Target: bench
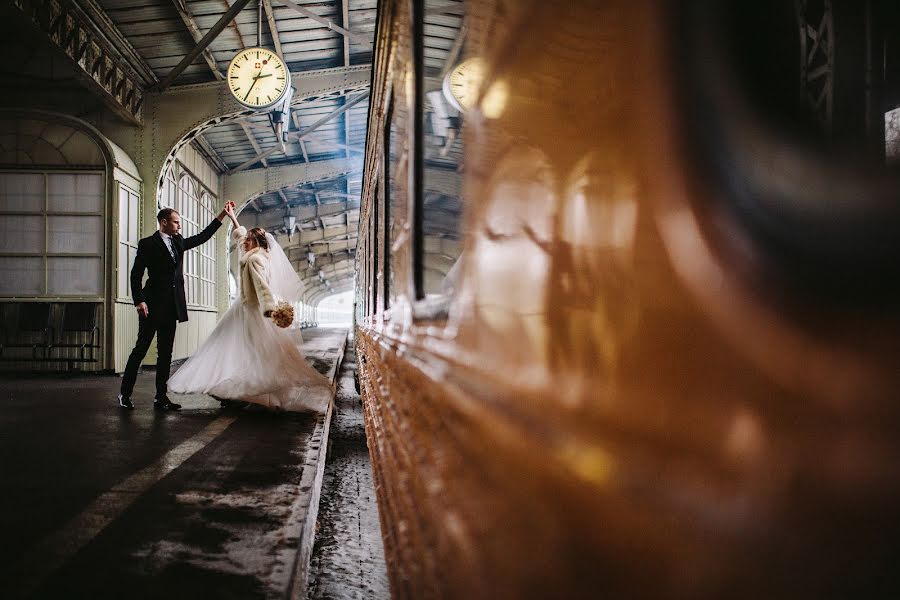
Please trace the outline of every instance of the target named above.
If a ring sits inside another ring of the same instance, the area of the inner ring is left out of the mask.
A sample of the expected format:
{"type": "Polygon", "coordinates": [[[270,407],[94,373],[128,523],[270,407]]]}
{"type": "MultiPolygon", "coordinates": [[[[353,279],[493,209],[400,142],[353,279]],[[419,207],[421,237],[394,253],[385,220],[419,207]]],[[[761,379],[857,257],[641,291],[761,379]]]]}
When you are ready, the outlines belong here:
{"type": "Polygon", "coordinates": [[[12,302],[0,304],[0,362],[65,362],[69,371],[75,363],[92,363],[98,360],[96,353],[100,348],[99,311],[100,303],[87,303],[12,302]],[[30,349],[31,353],[21,352],[25,348],[30,349]]]}
{"type": "Polygon", "coordinates": [[[58,360],[68,362],[70,370],[73,362],[96,362],[95,351],[100,349],[100,332],[98,322],[98,309],[100,305],[92,303],[67,303],[62,305],[63,315],[58,338],[48,346],[48,356],[55,350],[59,351],[58,360]],[[62,356],[64,349],[78,349],[78,357],[66,357],[62,356]]]}
{"type": "Polygon", "coordinates": [[[52,328],[50,324],[52,303],[2,303],[2,324],[0,324],[0,359],[29,361],[42,360],[48,356],[47,351],[52,339],[52,328]],[[32,352],[30,357],[8,357],[7,350],[14,348],[31,348],[32,352]]]}

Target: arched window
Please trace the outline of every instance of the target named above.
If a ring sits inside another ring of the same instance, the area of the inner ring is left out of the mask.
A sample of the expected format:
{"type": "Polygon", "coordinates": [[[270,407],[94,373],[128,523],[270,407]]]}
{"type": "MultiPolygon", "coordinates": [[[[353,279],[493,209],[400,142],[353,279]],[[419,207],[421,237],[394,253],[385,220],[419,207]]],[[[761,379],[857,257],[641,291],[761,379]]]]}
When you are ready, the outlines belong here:
{"type": "MultiPolygon", "coordinates": [[[[215,290],[216,239],[214,236],[211,240],[196,249],[198,260],[198,280],[200,299],[199,305],[212,307],[216,305],[215,290]]],[[[202,230],[214,217],[214,198],[204,190],[200,198],[198,213],[199,220],[198,227],[202,230]]]]}
{"type": "MultiPolygon", "coordinates": [[[[196,307],[214,308],[216,304],[215,291],[215,269],[216,241],[215,237],[202,245],[184,255],[184,274],[187,303],[196,307]]],[[[213,219],[213,197],[201,187],[191,174],[185,173],[179,177],[176,201],[172,206],[181,215],[182,235],[187,237],[198,234],[213,219]]]]}

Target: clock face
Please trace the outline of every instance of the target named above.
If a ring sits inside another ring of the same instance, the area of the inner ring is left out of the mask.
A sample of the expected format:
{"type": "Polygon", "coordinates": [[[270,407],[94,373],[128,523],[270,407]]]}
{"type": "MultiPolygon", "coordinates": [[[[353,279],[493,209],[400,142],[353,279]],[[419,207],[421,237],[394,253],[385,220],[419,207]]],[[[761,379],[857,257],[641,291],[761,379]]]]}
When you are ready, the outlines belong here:
{"type": "Polygon", "coordinates": [[[256,47],[244,50],[235,55],[228,67],[227,76],[228,87],[234,97],[242,104],[251,108],[264,108],[277,103],[284,95],[290,82],[290,75],[283,61],[271,50],[256,47]]]}
{"type": "Polygon", "coordinates": [[[483,79],[484,73],[483,63],[480,58],[474,57],[461,62],[448,72],[443,83],[443,90],[446,97],[459,111],[464,112],[470,109],[474,104],[483,79]]]}

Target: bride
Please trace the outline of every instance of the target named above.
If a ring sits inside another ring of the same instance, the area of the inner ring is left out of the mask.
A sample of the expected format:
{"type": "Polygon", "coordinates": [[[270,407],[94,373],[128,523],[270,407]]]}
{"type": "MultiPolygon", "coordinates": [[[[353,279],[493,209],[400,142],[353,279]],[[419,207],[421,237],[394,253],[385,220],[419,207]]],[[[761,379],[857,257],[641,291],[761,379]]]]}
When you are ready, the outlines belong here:
{"type": "Polygon", "coordinates": [[[275,409],[288,410],[324,409],[331,397],[332,385],[306,362],[300,348],[302,341],[299,329],[281,329],[268,318],[280,299],[292,304],[301,300],[302,284],[283,251],[272,235],[259,227],[247,231],[236,219],[233,202],[228,202],[226,212],[234,226],[232,237],[240,249],[240,298],[224,315],[208,338],[168,381],[169,391],[175,393],[205,393],[220,399],[241,400],[275,409]]]}

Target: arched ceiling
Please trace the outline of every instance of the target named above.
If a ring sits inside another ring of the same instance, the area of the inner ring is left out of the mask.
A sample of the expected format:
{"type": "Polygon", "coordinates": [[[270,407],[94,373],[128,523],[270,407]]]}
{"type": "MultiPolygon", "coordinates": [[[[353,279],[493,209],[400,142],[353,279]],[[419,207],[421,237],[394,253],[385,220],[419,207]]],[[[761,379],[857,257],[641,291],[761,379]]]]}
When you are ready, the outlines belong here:
{"type": "MultiPolygon", "coordinates": [[[[371,63],[378,0],[76,0],[60,5],[48,3],[48,11],[29,14],[11,6],[0,11],[4,19],[0,28],[11,41],[0,44],[11,50],[19,49],[13,69],[21,70],[12,88],[19,91],[0,102],[31,106],[31,97],[43,104],[57,102],[57,109],[89,113],[104,105],[130,126],[156,127],[153,114],[142,114],[142,99],[151,92],[222,80],[231,58],[240,50],[260,44],[280,54],[293,74],[322,69],[355,69],[371,63]],[[23,20],[44,31],[44,36],[18,35],[23,20]]],[[[189,142],[226,178],[241,171],[350,159],[363,163],[369,90],[351,89],[332,89],[294,104],[288,142],[279,144],[265,112],[230,120],[205,130],[189,142]]],[[[263,225],[278,235],[302,276],[311,284],[338,291],[352,281],[362,184],[360,172],[355,170],[339,176],[274,189],[254,198],[239,217],[250,225],[263,225]],[[286,216],[295,216],[295,226],[287,231],[286,216]],[[310,267],[309,252],[316,257],[310,267]]],[[[429,89],[440,88],[440,76],[458,59],[462,45],[461,22],[462,2],[450,0],[427,7],[426,74],[429,89]]],[[[429,157],[425,168],[455,171],[462,151],[459,140],[441,138],[442,153],[429,157]]],[[[441,185],[428,192],[453,195],[453,182],[443,183],[446,177],[429,177],[441,185]]]]}
{"type": "MultiPolygon", "coordinates": [[[[221,80],[232,57],[240,50],[257,45],[258,33],[261,45],[275,50],[286,62],[291,72],[352,66],[371,63],[377,0],[327,0],[313,3],[287,0],[250,0],[172,82],[171,86],[221,80]]],[[[343,90],[303,102],[294,109],[289,131],[303,133],[302,139],[294,135],[283,146],[278,142],[266,112],[223,123],[205,131],[191,143],[225,176],[251,169],[310,163],[341,158],[361,158],[364,151],[368,105],[367,92],[343,90]]],[[[243,224],[263,226],[276,235],[308,286],[341,287],[352,281],[361,188],[361,171],[329,179],[289,186],[255,197],[238,216],[243,224]],[[295,226],[288,232],[286,216],[295,216],[295,226]],[[308,255],[313,252],[315,268],[309,266],[308,255]]],[[[168,84],[173,71],[241,0],[90,0],[125,38],[153,74],[156,86],[168,84]]],[[[245,198],[229,198],[241,202],[245,198]]]]}

